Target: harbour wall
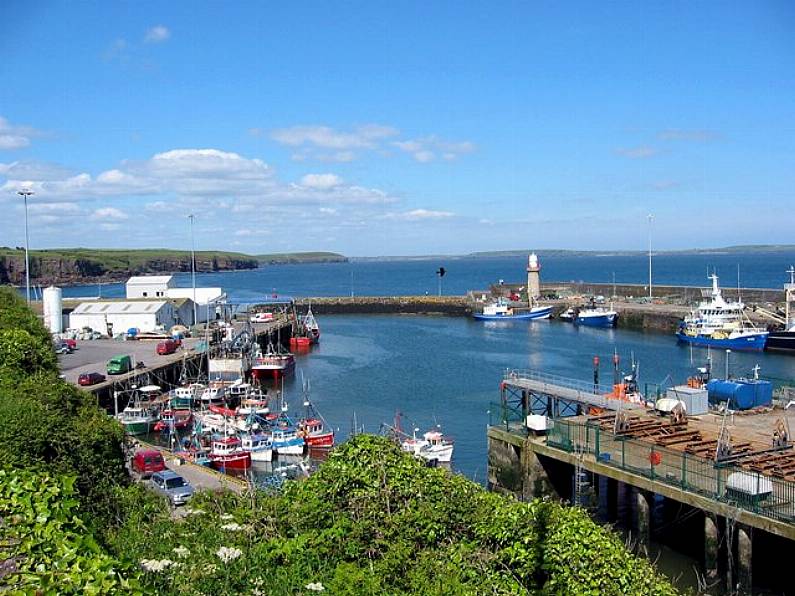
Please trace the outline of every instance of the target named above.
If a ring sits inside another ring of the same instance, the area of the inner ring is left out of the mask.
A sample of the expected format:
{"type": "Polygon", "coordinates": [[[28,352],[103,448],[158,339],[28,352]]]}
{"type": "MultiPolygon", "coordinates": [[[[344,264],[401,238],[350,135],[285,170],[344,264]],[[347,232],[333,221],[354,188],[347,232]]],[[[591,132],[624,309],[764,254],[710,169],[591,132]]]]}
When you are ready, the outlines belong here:
{"type": "Polygon", "coordinates": [[[310,306],[315,314],[319,315],[342,314],[410,314],[460,316],[469,316],[472,312],[472,302],[465,296],[359,296],[357,297],[316,297],[297,300],[297,306],[302,310],[310,306]]]}

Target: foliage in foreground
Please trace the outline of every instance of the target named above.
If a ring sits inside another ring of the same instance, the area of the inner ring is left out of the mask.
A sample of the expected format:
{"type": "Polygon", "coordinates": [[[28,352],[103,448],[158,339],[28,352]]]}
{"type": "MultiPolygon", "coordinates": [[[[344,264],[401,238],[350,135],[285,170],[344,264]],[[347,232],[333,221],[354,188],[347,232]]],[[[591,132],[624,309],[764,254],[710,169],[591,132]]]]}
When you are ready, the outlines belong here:
{"type": "Polygon", "coordinates": [[[109,513],[109,505],[117,485],[127,482],[122,451],[123,429],[97,407],[93,398],[59,378],[57,364],[50,335],[16,292],[9,288],[0,287],[0,463],[21,468],[35,467],[53,474],[75,475],[83,511],[104,519],[109,513]]]}
{"type": "Polygon", "coordinates": [[[591,521],[584,512],[547,501],[521,503],[486,491],[465,478],[426,467],[383,438],[362,435],[335,449],[317,473],[305,481],[290,484],[282,495],[202,495],[189,506],[185,517],[176,522],[156,506],[140,507],[147,499],[130,494],[134,505],[125,524],[109,533],[108,541],[119,558],[138,561],[146,569],[140,580],[147,591],[168,594],[254,593],[287,594],[309,593],[320,585],[330,594],[675,594],[675,590],[646,561],[628,554],[619,538],[591,521]]]}

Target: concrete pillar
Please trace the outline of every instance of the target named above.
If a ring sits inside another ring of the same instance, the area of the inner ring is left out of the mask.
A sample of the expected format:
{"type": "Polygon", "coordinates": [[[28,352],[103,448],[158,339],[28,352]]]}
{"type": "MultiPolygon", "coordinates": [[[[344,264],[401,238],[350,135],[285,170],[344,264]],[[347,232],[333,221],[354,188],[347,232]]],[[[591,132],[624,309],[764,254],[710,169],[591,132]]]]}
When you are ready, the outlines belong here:
{"type": "Polygon", "coordinates": [[[634,511],[635,516],[634,525],[637,535],[639,551],[644,554],[648,553],[649,542],[650,538],[650,509],[649,498],[645,491],[634,489],[635,496],[634,511]]]}
{"type": "Polygon", "coordinates": [[[752,530],[744,526],[737,526],[737,579],[738,591],[742,594],[752,594],[752,530]]]}
{"type": "Polygon", "coordinates": [[[704,524],[704,545],[705,549],[704,556],[704,563],[706,576],[708,581],[713,581],[718,577],[719,541],[719,537],[716,517],[709,513],[705,513],[704,524]]]}
{"type": "Polygon", "coordinates": [[[605,476],[595,476],[595,483],[598,495],[598,517],[600,521],[605,522],[610,521],[610,508],[609,479],[605,476]]]}

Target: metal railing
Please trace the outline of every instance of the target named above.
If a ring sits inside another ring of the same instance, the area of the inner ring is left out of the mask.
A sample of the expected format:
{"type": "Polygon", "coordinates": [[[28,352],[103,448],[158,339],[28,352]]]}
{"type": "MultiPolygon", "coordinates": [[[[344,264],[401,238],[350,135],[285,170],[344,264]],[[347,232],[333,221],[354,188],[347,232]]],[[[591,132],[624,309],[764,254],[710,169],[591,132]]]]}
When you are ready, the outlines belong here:
{"type": "Polygon", "coordinates": [[[736,464],[723,464],[644,441],[627,438],[601,429],[599,425],[591,423],[579,423],[557,419],[547,434],[547,445],[570,453],[577,451],[593,454],[598,462],[624,470],[718,501],[767,517],[795,523],[795,482],[785,480],[744,469],[736,464]]]}
{"type": "Polygon", "coordinates": [[[503,378],[504,381],[529,380],[539,382],[547,385],[566,388],[584,393],[597,394],[608,394],[613,392],[613,385],[608,386],[601,384],[597,385],[592,382],[589,382],[562,376],[525,369],[506,369],[503,378]]]}

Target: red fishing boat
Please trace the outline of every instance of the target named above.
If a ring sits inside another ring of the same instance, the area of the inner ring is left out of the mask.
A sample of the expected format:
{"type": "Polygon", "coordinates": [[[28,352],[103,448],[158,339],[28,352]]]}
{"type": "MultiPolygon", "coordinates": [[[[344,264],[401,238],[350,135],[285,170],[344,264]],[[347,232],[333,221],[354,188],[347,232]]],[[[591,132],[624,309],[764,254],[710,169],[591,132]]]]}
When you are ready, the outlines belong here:
{"type": "Polygon", "coordinates": [[[155,431],[160,432],[173,427],[174,429],[179,430],[187,428],[193,422],[193,415],[191,411],[187,409],[168,409],[161,412],[161,420],[156,423],[154,427],[155,431]]]}
{"type": "Polygon", "coordinates": [[[334,432],[328,425],[323,417],[316,409],[309,398],[309,380],[307,379],[303,384],[305,416],[298,420],[298,427],[299,435],[303,437],[306,444],[309,448],[329,448],[334,446],[334,432]]]}
{"type": "Polygon", "coordinates": [[[320,330],[319,325],[313,314],[310,306],[303,320],[303,325],[309,339],[312,344],[316,344],[319,343],[320,337],[320,330]]]}
{"type": "Polygon", "coordinates": [[[236,470],[245,470],[251,467],[251,454],[247,451],[243,450],[241,442],[237,437],[228,437],[212,441],[212,449],[209,454],[209,458],[214,468],[222,471],[227,469],[236,470]]]}
{"type": "Polygon", "coordinates": [[[284,350],[279,343],[276,348],[271,342],[264,353],[258,352],[254,359],[251,371],[252,377],[259,381],[270,379],[277,379],[287,375],[293,372],[295,365],[295,358],[293,354],[284,350]]]}

